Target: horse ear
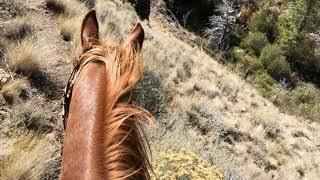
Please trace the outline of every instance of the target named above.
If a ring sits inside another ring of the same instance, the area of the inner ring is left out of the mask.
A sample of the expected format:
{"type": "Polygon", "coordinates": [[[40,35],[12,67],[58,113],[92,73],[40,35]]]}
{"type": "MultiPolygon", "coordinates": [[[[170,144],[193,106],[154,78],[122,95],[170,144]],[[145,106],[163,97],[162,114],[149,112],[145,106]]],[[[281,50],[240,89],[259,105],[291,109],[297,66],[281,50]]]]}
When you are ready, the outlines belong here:
{"type": "Polygon", "coordinates": [[[91,44],[95,42],[99,39],[99,28],[98,21],[96,15],[96,11],[94,10],[90,10],[86,15],[82,23],[81,32],[81,38],[82,46],[84,49],[89,47],[90,45],[91,44]]]}
{"type": "Polygon", "coordinates": [[[139,23],[137,23],[133,29],[129,34],[125,42],[125,44],[132,44],[137,51],[140,51],[142,47],[144,39],[144,31],[141,24],[139,23]]]}

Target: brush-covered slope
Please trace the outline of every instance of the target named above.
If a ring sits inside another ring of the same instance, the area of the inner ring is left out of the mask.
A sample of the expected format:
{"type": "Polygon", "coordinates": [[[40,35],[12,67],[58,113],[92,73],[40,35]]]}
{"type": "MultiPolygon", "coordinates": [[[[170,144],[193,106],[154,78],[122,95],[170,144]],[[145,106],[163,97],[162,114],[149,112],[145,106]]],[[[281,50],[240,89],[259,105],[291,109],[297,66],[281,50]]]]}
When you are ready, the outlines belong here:
{"type": "MultiPolygon", "coordinates": [[[[302,178],[313,179],[320,176],[318,164],[320,160],[318,157],[320,152],[319,145],[319,125],[315,123],[310,123],[306,120],[281,113],[272,103],[260,96],[258,92],[241,78],[227,69],[196,47],[192,47],[174,37],[158,19],[158,14],[151,13],[149,25],[145,24],[146,36],[143,53],[146,69],[145,79],[137,89],[136,101],[151,110],[158,118],[157,126],[149,129],[150,137],[154,156],[170,148],[178,151],[182,148],[194,151],[208,162],[224,170],[224,178],[241,178],[268,179],[274,178],[279,179],[298,179],[302,178]]],[[[108,20],[104,24],[114,24],[119,29],[131,29],[128,24],[136,22],[136,17],[132,16],[124,5],[113,5],[102,7],[102,1],[98,1],[97,9],[100,16],[106,16],[108,20]]]]}
{"type": "MultiPolygon", "coordinates": [[[[317,179],[320,175],[320,170],[318,166],[320,162],[320,125],[298,117],[290,116],[279,111],[272,103],[265,99],[249,84],[226,67],[218,63],[216,59],[202,51],[200,47],[192,46],[174,35],[171,30],[172,26],[163,19],[164,15],[158,14],[159,11],[152,10],[148,22],[142,22],[146,35],[142,52],[145,65],[145,77],[134,92],[134,103],[138,104],[143,106],[156,116],[158,122],[153,126],[148,126],[147,130],[151,146],[155,173],[153,179],[302,179],[317,179]]],[[[20,162],[31,162],[20,158],[18,162],[14,160],[17,154],[33,157],[39,152],[41,160],[47,158],[50,163],[36,163],[32,166],[27,165],[18,172],[35,172],[37,177],[48,178],[45,174],[59,165],[56,155],[56,149],[60,148],[62,140],[62,126],[58,124],[61,120],[58,116],[53,116],[50,121],[57,124],[48,134],[39,134],[42,136],[11,137],[1,134],[1,142],[8,145],[7,148],[0,148],[1,158],[1,167],[10,167],[20,162]],[[38,151],[44,147],[52,148],[44,153],[38,151]],[[33,148],[27,148],[27,143],[33,148]]],[[[139,19],[132,5],[119,0],[110,1],[104,0],[96,0],[96,8],[100,24],[100,32],[102,39],[110,41],[121,41],[139,19]]],[[[57,52],[67,53],[69,59],[76,57],[79,49],[79,34],[82,17],[87,13],[83,5],[76,1],[49,0],[58,5],[50,7],[50,20],[54,19],[58,24],[61,34],[58,38],[66,41],[64,45],[68,47],[65,52],[63,48],[57,52]],[[60,10],[56,7],[65,7],[60,10]]],[[[50,70],[50,72],[67,71],[72,71],[64,66],[50,70]]],[[[15,169],[2,168],[1,172],[15,174],[15,169]]],[[[186,36],[194,37],[190,33],[182,29],[175,29],[186,36]]],[[[45,11],[45,3],[43,2],[38,5],[39,11],[45,11]]],[[[47,107],[48,111],[56,112],[57,106],[47,107]]],[[[11,118],[10,114],[15,114],[10,112],[6,118],[8,122],[11,118]]],[[[19,130],[26,131],[17,125],[13,127],[19,130]]],[[[53,101],[49,99],[44,100],[43,104],[53,101]]],[[[60,44],[54,41],[47,44],[60,44]]],[[[163,2],[159,0],[159,7],[163,2]]],[[[35,134],[39,132],[28,131],[35,134]]]]}

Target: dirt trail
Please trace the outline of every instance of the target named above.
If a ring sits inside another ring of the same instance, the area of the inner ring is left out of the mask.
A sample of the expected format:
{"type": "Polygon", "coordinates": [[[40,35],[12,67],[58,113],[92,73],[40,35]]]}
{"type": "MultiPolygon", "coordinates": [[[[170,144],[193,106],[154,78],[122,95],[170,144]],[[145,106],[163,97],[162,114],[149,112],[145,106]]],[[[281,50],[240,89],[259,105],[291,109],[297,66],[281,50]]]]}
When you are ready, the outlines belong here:
{"type": "Polygon", "coordinates": [[[44,0],[30,0],[28,4],[28,14],[31,18],[31,23],[35,28],[35,32],[34,36],[36,39],[36,46],[39,47],[39,51],[42,51],[40,60],[41,72],[44,72],[37,75],[31,79],[31,85],[36,88],[38,92],[44,96],[48,104],[48,108],[51,108],[54,113],[56,118],[60,117],[62,99],[63,95],[63,89],[66,83],[67,79],[69,75],[72,70],[72,64],[70,60],[67,55],[70,45],[61,38],[60,31],[55,17],[50,11],[46,9],[44,0]]]}

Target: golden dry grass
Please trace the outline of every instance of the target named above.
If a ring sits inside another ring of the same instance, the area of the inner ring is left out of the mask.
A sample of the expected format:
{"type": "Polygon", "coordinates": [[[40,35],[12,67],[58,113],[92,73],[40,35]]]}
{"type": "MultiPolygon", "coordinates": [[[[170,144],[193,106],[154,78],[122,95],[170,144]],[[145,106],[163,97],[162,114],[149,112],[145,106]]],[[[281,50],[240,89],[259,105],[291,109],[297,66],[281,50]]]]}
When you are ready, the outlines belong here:
{"type": "Polygon", "coordinates": [[[61,36],[65,41],[70,42],[71,46],[71,51],[70,56],[74,63],[78,57],[78,56],[81,51],[81,46],[80,48],[81,43],[80,38],[80,31],[82,20],[85,15],[87,11],[87,8],[84,3],[79,2],[75,0],[47,0],[46,3],[48,8],[54,10],[58,15],[57,21],[59,26],[61,36]]]}
{"type": "MultiPolygon", "coordinates": [[[[9,73],[11,78],[8,82],[3,81],[0,88],[1,98],[0,119],[0,140],[1,144],[0,151],[0,179],[43,179],[54,178],[59,170],[60,144],[56,142],[56,132],[52,133],[53,129],[58,125],[52,123],[52,118],[54,114],[51,109],[48,112],[48,106],[43,106],[44,100],[39,94],[32,94],[35,92],[39,92],[24,76],[34,75],[37,79],[40,71],[40,57],[44,57],[42,46],[40,49],[38,38],[33,37],[35,31],[39,31],[31,23],[35,20],[30,18],[26,13],[16,13],[14,9],[9,9],[18,6],[25,7],[26,3],[24,0],[20,5],[17,0],[9,1],[5,0],[4,2],[0,2],[0,15],[5,14],[4,22],[1,15],[0,19],[1,63],[1,68],[7,71],[12,70],[9,73]]],[[[30,76],[28,80],[33,80],[30,76]]]]}
{"type": "Polygon", "coordinates": [[[58,24],[60,28],[60,33],[65,41],[76,41],[79,36],[78,34],[80,34],[81,23],[82,17],[73,17],[61,15],[58,18],[58,24]]]}
{"type": "Polygon", "coordinates": [[[125,38],[127,34],[134,26],[139,20],[139,19],[134,9],[130,4],[131,3],[126,2],[122,4],[118,1],[110,2],[112,1],[107,1],[97,0],[96,3],[96,8],[98,12],[98,18],[100,22],[100,33],[102,40],[118,42],[125,38]]]}
{"type": "MultiPolygon", "coordinates": [[[[32,134],[26,134],[18,137],[13,145],[12,150],[8,158],[1,163],[0,170],[0,179],[12,180],[23,179],[33,180],[37,180],[41,178],[45,173],[49,169],[45,169],[52,162],[57,160],[59,156],[57,152],[57,148],[53,142],[53,134],[49,134],[45,136],[40,136],[32,134]]],[[[50,169],[50,171],[54,171],[54,169],[50,169]]]]}
{"type": "Polygon", "coordinates": [[[6,48],[4,56],[6,62],[11,70],[17,73],[20,73],[24,75],[28,75],[33,74],[39,72],[39,65],[40,61],[39,57],[41,52],[42,54],[42,50],[35,45],[35,41],[30,37],[30,38],[24,40],[20,42],[16,42],[9,44],[6,48]]]}
{"type": "Polygon", "coordinates": [[[5,98],[7,101],[12,102],[16,101],[19,97],[26,82],[26,80],[24,79],[13,79],[15,80],[11,80],[2,86],[0,92],[5,98]]]}
{"type": "Polygon", "coordinates": [[[82,13],[80,12],[85,12],[86,10],[85,4],[79,2],[75,0],[46,0],[46,6],[50,9],[54,11],[58,14],[64,14],[62,15],[73,17],[78,15],[82,13]]]}
{"type": "Polygon", "coordinates": [[[30,19],[32,19],[28,16],[19,16],[15,18],[6,22],[4,30],[5,28],[4,36],[11,40],[18,41],[19,41],[31,35],[33,31],[33,27],[30,23],[30,19]]]}
{"type": "Polygon", "coordinates": [[[57,125],[51,122],[50,121],[50,117],[48,114],[48,110],[47,110],[41,105],[37,103],[35,104],[29,101],[27,101],[23,103],[16,103],[13,107],[13,112],[11,119],[11,126],[18,129],[44,133],[45,132],[51,132],[54,128],[57,125]]]}

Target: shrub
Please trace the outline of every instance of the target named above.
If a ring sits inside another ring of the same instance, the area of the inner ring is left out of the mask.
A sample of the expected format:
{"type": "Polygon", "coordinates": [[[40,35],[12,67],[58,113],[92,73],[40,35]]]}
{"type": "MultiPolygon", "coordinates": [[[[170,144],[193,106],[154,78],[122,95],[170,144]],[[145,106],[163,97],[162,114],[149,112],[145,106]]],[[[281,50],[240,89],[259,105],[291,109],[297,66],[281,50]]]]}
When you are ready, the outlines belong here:
{"type": "Polygon", "coordinates": [[[30,75],[39,72],[39,61],[41,50],[36,48],[35,45],[34,41],[31,39],[27,39],[20,42],[11,44],[6,48],[5,55],[5,59],[10,69],[17,73],[20,73],[24,75],[30,75]]]}
{"type": "Polygon", "coordinates": [[[282,58],[277,59],[273,60],[269,65],[268,63],[267,69],[268,73],[274,78],[278,80],[281,80],[283,78],[288,78],[290,76],[291,70],[289,64],[285,59],[284,57],[282,58]]]}
{"type": "Polygon", "coordinates": [[[227,62],[234,63],[239,62],[246,54],[244,50],[238,47],[234,47],[236,48],[233,48],[228,52],[227,57],[227,62]]]}
{"type": "Polygon", "coordinates": [[[244,55],[246,56],[242,57],[240,61],[238,62],[237,67],[242,70],[245,75],[246,76],[255,72],[261,69],[263,69],[263,66],[260,60],[254,57],[248,56],[250,55],[244,55]]]}
{"type": "Polygon", "coordinates": [[[291,72],[291,70],[289,64],[285,59],[284,53],[281,48],[277,45],[267,45],[261,52],[260,58],[259,58],[267,70],[270,75],[274,78],[278,80],[282,78],[283,77],[288,78],[291,72]]]}
{"type": "Polygon", "coordinates": [[[291,44],[290,47],[287,52],[287,56],[290,62],[294,64],[300,71],[308,74],[315,75],[320,73],[320,57],[317,55],[316,50],[316,46],[315,42],[305,35],[301,35],[297,37],[296,42],[291,44]]]}
{"type": "Polygon", "coordinates": [[[320,92],[318,89],[311,85],[306,84],[302,84],[293,89],[293,90],[289,91],[282,96],[280,98],[280,106],[287,110],[288,111],[294,114],[306,117],[312,120],[319,121],[320,113],[320,92]]]}
{"type": "Polygon", "coordinates": [[[67,41],[67,42],[75,40],[75,38],[81,38],[76,36],[80,34],[80,32],[82,16],[81,19],[76,17],[67,17],[63,15],[60,15],[58,19],[58,24],[60,28],[60,33],[65,41],[67,41]]]}
{"type": "Polygon", "coordinates": [[[257,71],[251,78],[251,83],[261,92],[264,97],[268,97],[268,98],[274,95],[277,89],[276,85],[276,81],[266,72],[262,71],[257,71]]]}
{"type": "Polygon", "coordinates": [[[282,48],[276,45],[268,45],[266,46],[265,46],[262,50],[259,58],[263,64],[264,65],[266,66],[275,59],[277,59],[283,57],[284,53],[282,49],[280,49],[282,48]]]}
{"type": "Polygon", "coordinates": [[[66,16],[74,17],[78,15],[84,14],[87,10],[87,9],[84,4],[75,0],[46,0],[46,6],[53,11],[58,14],[62,14],[66,16]]]}
{"type": "Polygon", "coordinates": [[[54,173],[52,172],[57,172],[58,168],[53,165],[58,164],[59,158],[59,150],[58,145],[53,138],[55,137],[51,134],[45,135],[47,136],[35,135],[30,133],[17,137],[12,150],[10,153],[8,158],[4,159],[0,167],[0,179],[31,179],[46,179],[50,177],[54,179],[54,173]],[[51,176],[43,177],[47,175],[51,176]]]}
{"type": "Polygon", "coordinates": [[[18,99],[23,89],[24,83],[25,85],[25,80],[21,79],[15,79],[17,80],[12,80],[7,83],[1,87],[0,93],[5,97],[6,101],[9,101],[7,102],[12,103],[18,99]]]}
{"type": "Polygon", "coordinates": [[[12,116],[12,122],[11,126],[16,128],[19,127],[19,129],[30,130],[34,130],[34,131],[43,133],[46,132],[50,132],[54,129],[54,125],[50,120],[50,116],[44,107],[40,106],[41,105],[36,105],[30,102],[23,102],[25,103],[16,104],[13,109],[14,110],[12,116]]]}
{"type": "Polygon", "coordinates": [[[152,179],[176,179],[180,180],[199,179],[211,179],[218,180],[223,179],[223,174],[221,169],[212,166],[205,161],[189,150],[182,149],[178,152],[171,150],[156,148],[160,152],[158,156],[154,159],[155,169],[155,173],[152,179]]]}
{"type": "Polygon", "coordinates": [[[0,11],[0,21],[14,17],[18,16],[22,16],[26,10],[26,6],[21,2],[23,1],[17,0],[1,0],[0,3],[1,10],[0,11]]]}
{"type": "Polygon", "coordinates": [[[66,7],[64,3],[62,2],[64,1],[58,0],[46,0],[46,6],[50,9],[54,11],[59,14],[64,12],[66,9],[66,7]]]}
{"type": "Polygon", "coordinates": [[[265,33],[270,41],[272,41],[276,38],[274,37],[276,26],[276,21],[274,15],[269,12],[265,10],[262,10],[258,11],[252,15],[249,23],[249,27],[251,31],[257,32],[261,32],[265,33]]]}
{"type": "Polygon", "coordinates": [[[264,33],[259,32],[256,32],[248,34],[248,36],[243,39],[240,45],[243,48],[251,54],[258,55],[259,55],[262,49],[268,44],[269,44],[268,40],[265,35],[264,33]]]}
{"type": "Polygon", "coordinates": [[[33,28],[31,24],[30,23],[30,18],[28,17],[16,17],[16,18],[10,21],[7,22],[5,26],[5,34],[4,32],[5,37],[6,37],[13,40],[20,40],[26,37],[31,34],[32,34],[33,28]]]}

